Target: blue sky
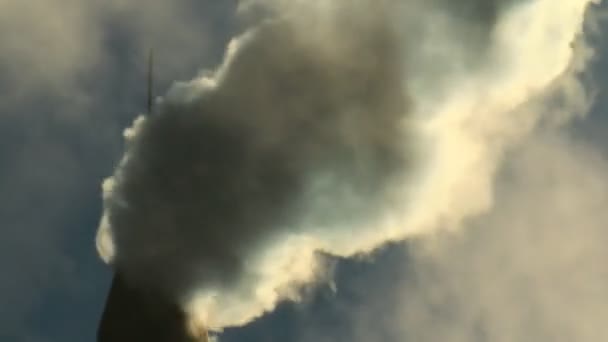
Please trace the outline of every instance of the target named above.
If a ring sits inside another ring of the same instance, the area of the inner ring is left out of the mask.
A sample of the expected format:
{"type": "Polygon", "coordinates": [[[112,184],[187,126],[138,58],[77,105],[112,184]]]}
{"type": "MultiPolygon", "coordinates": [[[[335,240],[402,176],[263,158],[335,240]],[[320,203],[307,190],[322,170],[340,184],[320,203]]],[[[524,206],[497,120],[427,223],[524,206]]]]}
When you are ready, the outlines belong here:
{"type": "MultiPolygon", "coordinates": [[[[0,266],[3,271],[0,283],[0,340],[41,342],[64,341],[92,341],[111,279],[111,270],[99,260],[93,243],[101,211],[101,180],[111,174],[122,153],[122,131],[145,106],[145,53],[152,45],[156,51],[157,91],[162,94],[174,80],[190,79],[201,69],[215,66],[220,61],[227,41],[245,24],[235,19],[233,2],[201,2],[182,0],[170,11],[139,11],[142,1],[134,1],[133,8],[123,5],[107,8],[70,1],[54,0],[40,8],[22,8],[18,5],[0,5],[0,11],[22,16],[32,34],[24,34],[22,43],[32,50],[15,45],[14,38],[24,28],[16,23],[0,36],[0,89],[5,95],[0,98],[0,196],[2,225],[0,244],[0,266]],[[85,23],[58,9],[63,6],[83,7],[74,15],[86,18],[85,23]],[[50,24],[43,24],[51,18],[64,22],[70,35],[50,24]],[[74,46],[64,42],[72,39],[74,46]]],[[[244,328],[226,330],[221,341],[335,341],[354,340],[362,331],[371,332],[378,341],[401,341],[403,336],[394,326],[394,316],[400,313],[385,296],[403,290],[403,282],[412,281],[414,295],[427,279],[410,270],[420,263],[411,260],[410,246],[396,245],[381,249],[372,257],[361,260],[333,260],[337,292],[325,285],[315,290],[299,304],[281,304],[275,312],[244,328]],[[369,312],[370,316],[353,318],[352,312],[369,312]]],[[[597,84],[599,93],[590,115],[572,124],[571,134],[604,153],[608,152],[605,135],[608,131],[607,102],[604,96],[608,88],[608,47],[602,37],[608,26],[604,25],[593,41],[598,53],[588,72],[597,84]]]]}

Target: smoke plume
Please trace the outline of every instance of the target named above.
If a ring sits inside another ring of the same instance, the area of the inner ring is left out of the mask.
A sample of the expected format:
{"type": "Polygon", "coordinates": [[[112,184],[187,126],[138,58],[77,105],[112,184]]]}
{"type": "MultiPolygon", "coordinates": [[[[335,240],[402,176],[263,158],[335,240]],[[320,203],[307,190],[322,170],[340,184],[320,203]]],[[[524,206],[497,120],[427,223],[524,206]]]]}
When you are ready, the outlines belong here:
{"type": "Polygon", "coordinates": [[[274,307],[280,299],[297,298],[298,288],[324,276],[316,252],[320,251],[343,256],[369,252],[383,244],[443,227],[458,228],[464,218],[482,212],[491,206],[493,176],[505,151],[531,132],[539,120],[564,119],[563,115],[547,115],[544,93],[558,87],[571,105],[588,103],[575,78],[589,56],[581,46],[573,45],[582,27],[587,0],[459,1],[435,0],[371,1],[290,1],[252,0],[241,2],[240,13],[254,17],[254,26],[232,41],[221,67],[189,82],[177,83],[161,101],[155,114],[139,118],[127,132],[127,151],[115,174],[104,183],[104,213],[98,234],[99,253],[136,285],[154,288],[181,301],[194,320],[214,329],[244,324],[274,307]]]}
{"type": "MultiPolygon", "coordinates": [[[[608,278],[605,263],[606,219],[604,211],[608,197],[608,184],[605,177],[608,166],[605,156],[592,146],[561,132],[544,132],[528,139],[511,154],[497,181],[496,204],[489,212],[468,222],[466,230],[455,234],[441,234],[433,239],[423,238],[408,244],[408,260],[390,269],[392,283],[381,287],[384,291],[365,304],[366,310],[345,310],[356,328],[355,341],[380,341],[382,336],[399,336],[394,341],[450,341],[459,342],[558,341],[602,341],[608,338],[608,330],[605,325],[608,278]]],[[[373,283],[368,280],[358,284],[360,291],[375,291],[376,278],[373,283]]],[[[301,341],[324,340],[316,336],[301,341]]],[[[319,332],[312,329],[311,336],[319,332]]]]}

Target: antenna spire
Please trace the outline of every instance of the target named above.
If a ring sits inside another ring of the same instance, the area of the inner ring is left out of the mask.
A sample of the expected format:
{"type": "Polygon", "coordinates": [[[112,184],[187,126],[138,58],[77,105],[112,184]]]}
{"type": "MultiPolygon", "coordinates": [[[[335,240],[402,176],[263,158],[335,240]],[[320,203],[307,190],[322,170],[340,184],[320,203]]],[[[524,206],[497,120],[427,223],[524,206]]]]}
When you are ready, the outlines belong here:
{"type": "Polygon", "coordinates": [[[153,101],[154,93],[153,95],[154,79],[154,74],[153,76],[154,68],[154,53],[153,49],[150,49],[148,57],[147,84],[147,113],[150,115],[153,111],[153,101]]]}

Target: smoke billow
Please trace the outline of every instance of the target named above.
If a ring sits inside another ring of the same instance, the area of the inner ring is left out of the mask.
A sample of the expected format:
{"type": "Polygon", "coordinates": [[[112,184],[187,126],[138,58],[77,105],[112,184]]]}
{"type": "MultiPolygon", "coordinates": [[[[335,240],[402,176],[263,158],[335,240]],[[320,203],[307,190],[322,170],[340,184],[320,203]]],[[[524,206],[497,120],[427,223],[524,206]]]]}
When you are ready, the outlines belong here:
{"type": "Polygon", "coordinates": [[[393,30],[379,14],[360,19],[348,18],[343,23],[323,27],[324,34],[334,36],[332,46],[317,36],[309,37],[298,31],[288,19],[278,18],[265,21],[235,41],[223,67],[190,98],[185,99],[186,90],[198,85],[178,85],[161,105],[159,113],[139,122],[137,132],[129,142],[127,156],[117,171],[106,204],[106,219],[111,226],[115,252],[113,262],[133,283],[152,284],[160,291],[179,298],[198,288],[229,289],[261,280],[253,257],[275,239],[306,234],[310,225],[317,227],[344,224],[344,216],[354,225],[373,216],[392,179],[404,172],[408,164],[407,143],[407,100],[402,82],[402,60],[393,30]]]}
{"type": "Polygon", "coordinates": [[[560,132],[532,137],[512,154],[499,178],[496,191],[497,203],[489,212],[471,221],[463,234],[446,234],[434,239],[430,250],[426,248],[429,241],[422,240],[410,245],[410,271],[397,276],[390,288],[369,305],[372,312],[354,313],[354,318],[369,328],[357,341],[368,341],[381,334],[370,322],[370,317],[383,317],[384,329],[407,341],[450,341],[459,342],[558,341],[602,341],[608,339],[608,330],[605,324],[608,278],[605,242],[607,237],[605,210],[608,193],[608,183],[605,178],[608,167],[605,156],[591,146],[560,132]]]}
{"type": "MultiPolygon", "coordinates": [[[[308,1],[252,0],[243,2],[240,9],[248,14],[261,7],[266,17],[230,44],[224,63],[217,70],[186,83],[177,83],[159,105],[158,113],[138,120],[127,133],[128,149],[114,176],[104,183],[104,212],[98,238],[100,253],[135,284],[152,287],[180,300],[195,319],[214,329],[243,324],[273,308],[279,300],[297,296],[297,287],[317,280],[321,273],[315,251],[346,256],[368,252],[384,243],[444,226],[457,227],[463,219],[491,206],[491,182],[504,150],[529,133],[547,111],[536,110],[535,99],[560,80],[572,80],[581,65],[571,45],[580,32],[587,0],[476,1],[419,1],[308,1]]],[[[569,90],[578,82],[566,83],[569,90]]]]}

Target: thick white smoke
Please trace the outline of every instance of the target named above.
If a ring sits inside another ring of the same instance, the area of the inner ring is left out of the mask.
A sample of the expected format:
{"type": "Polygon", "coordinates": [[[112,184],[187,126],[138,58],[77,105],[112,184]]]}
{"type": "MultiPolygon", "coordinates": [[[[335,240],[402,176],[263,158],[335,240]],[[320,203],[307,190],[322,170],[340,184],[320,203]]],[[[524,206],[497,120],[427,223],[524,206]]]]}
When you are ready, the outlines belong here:
{"type": "Polygon", "coordinates": [[[384,309],[390,312],[388,325],[392,331],[408,341],[531,341],[579,341],[583,342],[602,341],[608,339],[608,330],[605,324],[608,278],[605,263],[606,219],[604,211],[608,197],[608,185],[604,177],[608,168],[605,157],[592,147],[563,133],[552,132],[531,137],[512,155],[498,182],[496,206],[489,213],[469,222],[465,234],[445,235],[433,241],[431,251],[423,249],[413,253],[415,271],[402,278],[384,309]]]}
{"type": "Polygon", "coordinates": [[[369,252],[383,244],[447,227],[457,229],[463,220],[492,206],[492,181],[504,153],[531,132],[540,120],[566,120],[569,113],[580,111],[587,101],[576,77],[590,55],[578,41],[589,0],[399,1],[283,1],[261,0],[244,2],[241,10],[247,13],[259,8],[270,17],[233,41],[223,65],[217,71],[187,83],[178,83],[166,96],[158,116],[138,120],[128,132],[129,149],[114,176],[104,183],[104,212],[98,238],[99,253],[137,283],[156,282],[165,291],[176,292],[194,321],[214,329],[245,324],[272,308],[282,299],[297,298],[298,288],[323,276],[315,252],[320,251],[342,256],[369,252]],[[558,88],[574,111],[548,111],[546,94],[558,88]],[[242,193],[240,188],[257,185],[271,187],[242,193]],[[199,181],[204,174],[212,174],[216,181],[199,181]]]}

